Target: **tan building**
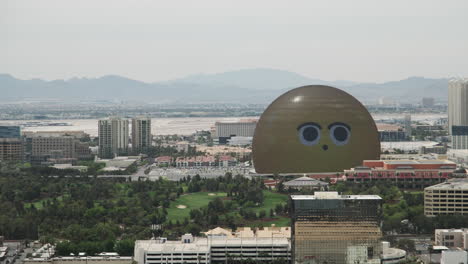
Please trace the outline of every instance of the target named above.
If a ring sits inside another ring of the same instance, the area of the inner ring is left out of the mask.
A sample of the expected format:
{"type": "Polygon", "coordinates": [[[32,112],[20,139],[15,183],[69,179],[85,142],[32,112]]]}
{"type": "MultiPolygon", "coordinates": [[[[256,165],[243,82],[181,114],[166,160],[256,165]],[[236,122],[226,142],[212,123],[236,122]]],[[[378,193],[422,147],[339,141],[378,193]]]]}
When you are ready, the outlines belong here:
{"type": "Polygon", "coordinates": [[[33,137],[31,140],[31,155],[35,157],[49,157],[55,159],[76,159],[75,144],[75,138],[71,136],[60,136],[58,137],[33,137]]]}
{"type": "Polygon", "coordinates": [[[21,139],[17,138],[0,138],[0,161],[19,161],[23,160],[24,149],[23,146],[23,142],[21,139]]]}
{"type": "Polygon", "coordinates": [[[424,210],[426,216],[449,215],[468,215],[468,179],[451,179],[446,182],[431,186],[424,189],[424,210]]]}
{"type": "Polygon", "coordinates": [[[468,249],[468,229],[436,229],[435,232],[435,245],[438,246],[444,246],[449,247],[462,248],[466,250],[468,249]]]}
{"type": "Polygon", "coordinates": [[[135,154],[139,153],[146,148],[150,147],[152,143],[151,124],[151,119],[149,118],[144,117],[140,117],[138,118],[133,118],[132,121],[132,149],[135,154]]]}
{"type": "Polygon", "coordinates": [[[43,258],[27,258],[22,261],[26,264],[132,264],[134,258],[130,257],[126,257],[116,256],[110,257],[98,256],[94,257],[88,256],[89,257],[82,256],[84,257],[65,257],[43,258]]]}
{"type": "Polygon", "coordinates": [[[129,121],[124,119],[116,118],[107,119],[99,120],[98,124],[99,146],[99,158],[112,158],[116,155],[128,154],[129,134],[129,121]]]}

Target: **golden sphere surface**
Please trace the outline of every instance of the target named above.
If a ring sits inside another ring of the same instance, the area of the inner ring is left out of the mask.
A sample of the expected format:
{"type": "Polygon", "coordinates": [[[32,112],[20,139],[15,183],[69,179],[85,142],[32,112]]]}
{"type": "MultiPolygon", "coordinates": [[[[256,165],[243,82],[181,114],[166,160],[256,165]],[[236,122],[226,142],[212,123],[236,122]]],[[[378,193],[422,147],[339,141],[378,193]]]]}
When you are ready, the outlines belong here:
{"type": "Polygon", "coordinates": [[[380,143],[377,129],[373,119],[367,110],[357,99],[345,92],[334,87],[319,85],[311,85],[297,88],[289,91],[279,97],[271,103],[261,116],[257,124],[253,140],[253,162],[257,173],[297,173],[320,172],[341,172],[346,169],[361,165],[363,160],[379,159],[380,151],[380,143]]]}

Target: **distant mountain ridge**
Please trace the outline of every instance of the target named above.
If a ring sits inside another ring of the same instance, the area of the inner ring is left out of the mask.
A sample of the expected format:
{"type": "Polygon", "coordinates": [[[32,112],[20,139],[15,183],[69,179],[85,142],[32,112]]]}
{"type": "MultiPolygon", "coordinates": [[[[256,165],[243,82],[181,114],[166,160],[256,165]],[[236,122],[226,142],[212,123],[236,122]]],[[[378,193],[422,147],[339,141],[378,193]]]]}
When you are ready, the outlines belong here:
{"type": "Polygon", "coordinates": [[[304,85],[315,84],[330,85],[344,90],[364,101],[371,101],[383,97],[404,101],[419,101],[423,97],[433,97],[439,100],[447,100],[447,79],[433,79],[421,77],[411,77],[403,80],[381,83],[357,83],[349,81],[327,81],[309,78],[293,72],[271,69],[245,69],[241,70],[214,74],[195,75],[168,81],[152,83],[148,83],[115,75],[108,75],[97,78],[75,78],[64,80],[45,81],[40,79],[20,80],[8,74],[0,74],[0,91],[2,99],[39,98],[55,98],[64,100],[83,99],[136,100],[159,103],[268,103],[287,90],[304,85]]]}

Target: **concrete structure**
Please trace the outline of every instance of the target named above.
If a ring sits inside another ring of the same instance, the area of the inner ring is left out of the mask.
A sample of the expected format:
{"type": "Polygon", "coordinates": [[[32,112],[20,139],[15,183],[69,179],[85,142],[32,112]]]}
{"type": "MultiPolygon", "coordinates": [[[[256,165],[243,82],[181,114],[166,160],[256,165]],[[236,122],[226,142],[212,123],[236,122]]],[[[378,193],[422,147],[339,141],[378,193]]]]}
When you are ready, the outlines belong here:
{"type": "Polygon", "coordinates": [[[17,138],[0,138],[0,161],[21,161],[23,160],[24,154],[23,142],[21,139],[17,138]]]}
{"type": "Polygon", "coordinates": [[[441,255],[441,259],[440,263],[443,264],[467,264],[468,262],[468,255],[467,251],[459,249],[452,249],[448,250],[442,251],[441,255]]]}
{"type": "Polygon", "coordinates": [[[449,181],[425,188],[424,191],[424,211],[426,216],[449,215],[468,215],[468,179],[451,179],[449,181]]]}
{"type": "Polygon", "coordinates": [[[146,117],[140,117],[136,118],[132,118],[132,147],[133,153],[138,154],[143,150],[151,146],[152,144],[151,123],[151,119],[146,117]]]}
{"type": "Polygon", "coordinates": [[[44,258],[28,258],[24,259],[24,264],[132,264],[134,258],[130,257],[110,256],[72,256],[68,257],[64,257],[44,258]]]}
{"type": "Polygon", "coordinates": [[[468,79],[457,79],[449,81],[448,89],[449,93],[448,102],[448,110],[449,132],[452,136],[452,149],[468,149],[468,79]]]}
{"type": "Polygon", "coordinates": [[[117,155],[123,155],[128,153],[129,135],[129,121],[122,119],[113,117],[115,118],[99,120],[98,123],[99,147],[99,158],[112,158],[117,155]]]}
{"type": "Polygon", "coordinates": [[[228,139],[235,137],[253,137],[255,129],[257,124],[257,120],[241,120],[237,122],[215,122],[215,133],[213,137],[214,141],[220,144],[224,144],[228,143],[228,139]]]}
{"type": "Polygon", "coordinates": [[[135,261],[139,264],[161,264],[165,263],[176,264],[190,263],[197,264],[202,263],[206,264],[210,263],[219,264],[229,263],[233,260],[250,259],[254,261],[262,261],[269,264],[272,260],[283,259],[287,261],[290,259],[290,244],[287,238],[267,238],[259,237],[251,238],[246,238],[219,236],[211,236],[206,238],[194,237],[189,234],[183,235],[180,241],[167,241],[166,239],[148,240],[139,240],[135,242],[134,257],[135,261]]]}
{"type": "Polygon", "coordinates": [[[383,240],[382,245],[383,254],[382,257],[382,264],[394,264],[402,262],[406,260],[406,251],[401,249],[394,248],[390,248],[390,243],[383,240]]]}
{"type": "Polygon", "coordinates": [[[0,138],[20,138],[21,136],[21,128],[18,126],[0,126],[0,138]]]}
{"type": "Polygon", "coordinates": [[[272,225],[271,227],[265,227],[253,229],[249,227],[241,227],[234,231],[230,229],[223,228],[219,227],[204,232],[205,236],[210,237],[214,237],[237,238],[291,238],[291,227],[276,227],[272,225]]]}
{"type": "Polygon", "coordinates": [[[311,190],[327,190],[329,184],[326,182],[320,181],[309,177],[303,176],[304,177],[297,178],[293,180],[289,181],[283,183],[285,187],[286,188],[290,188],[298,190],[308,189],[311,190]]]}
{"type": "MultiPolygon", "coordinates": [[[[435,245],[440,246],[444,246],[452,248],[454,247],[457,248],[462,248],[466,250],[468,250],[468,229],[436,229],[435,232],[435,245]]],[[[468,222],[467,225],[468,227],[468,222]]]]}
{"type": "Polygon", "coordinates": [[[375,195],[340,195],[336,192],[315,192],[315,195],[291,195],[291,204],[293,263],[357,263],[380,264],[383,252],[381,241],[382,233],[381,229],[382,215],[382,199],[375,195]]]}

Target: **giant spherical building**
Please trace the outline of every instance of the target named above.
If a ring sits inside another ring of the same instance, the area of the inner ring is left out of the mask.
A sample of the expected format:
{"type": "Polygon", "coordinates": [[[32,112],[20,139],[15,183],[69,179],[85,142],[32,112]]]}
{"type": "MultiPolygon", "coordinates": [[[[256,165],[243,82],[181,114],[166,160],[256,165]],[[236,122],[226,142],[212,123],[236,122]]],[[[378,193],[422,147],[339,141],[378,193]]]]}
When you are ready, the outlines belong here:
{"type": "Polygon", "coordinates": [[[253,140],[253,162],[257,173],[297,173],[320,172],[339,172],[362,164],[362,160],[373,159],[379,159],[380,151],[380,143],[377,129],[372,117],[363,105],[354,97],[343,91],[329,86],[317,85],[298,87],[289,91],[279,97],[265,110],[257,124],[253,140]]]}

